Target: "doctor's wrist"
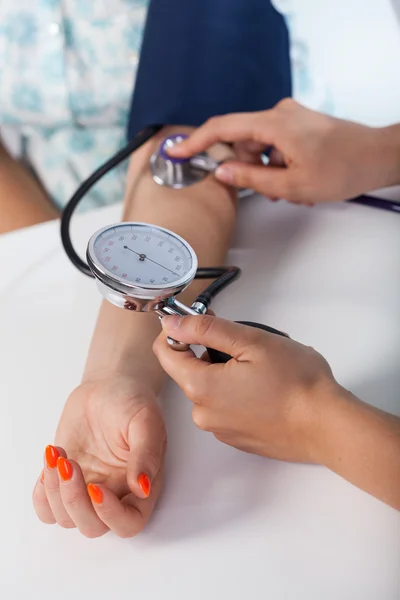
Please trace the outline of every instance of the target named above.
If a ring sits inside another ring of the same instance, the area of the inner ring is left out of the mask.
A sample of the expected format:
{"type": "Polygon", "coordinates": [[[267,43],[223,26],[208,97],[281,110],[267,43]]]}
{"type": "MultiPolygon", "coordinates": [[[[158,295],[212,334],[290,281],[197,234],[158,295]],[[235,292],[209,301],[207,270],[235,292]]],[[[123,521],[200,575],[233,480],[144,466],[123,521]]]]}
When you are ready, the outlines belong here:
{"type": "Polygon", "coordinates": [[[341,474],[342,469],[346,470],[352,446],[356,443],[357,433],[360,429],[364,404],[354,395],[335,381],[325,395],[320,398],[319,406],[316,412],[316,418],[314,422],[313,453],[314,462],[341,474]]]}
{"type": "Polygon", "coordinates": [[[397,124],[389,126],[375,129],[374,134],[375,146],[376,174],[376,182],[374,182],[374,189],[400,185],[400,124],[397,124]]]}
{"type": "Polygon", "coordinates": [[[333,379],[319,389],[318,393],[311,398],[312,402],[308,404],[306,412],[308,416],[306,431],[306,436],[308,448],[308,454],[312,463],[329,467],[332,460],[333,455],[340,453],[341,449],[337,447],[338,433],[337,429],[340,421],[350,406],[355,400],[352,395],[333,379]]]}

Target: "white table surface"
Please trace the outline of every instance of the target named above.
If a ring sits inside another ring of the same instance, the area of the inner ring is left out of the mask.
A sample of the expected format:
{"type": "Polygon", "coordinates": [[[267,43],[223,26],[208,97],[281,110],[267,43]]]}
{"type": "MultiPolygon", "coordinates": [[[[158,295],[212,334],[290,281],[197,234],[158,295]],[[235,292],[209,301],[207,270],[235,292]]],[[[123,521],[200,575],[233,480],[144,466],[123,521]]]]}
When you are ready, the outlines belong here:
{"type": "MultiPolygon", "coordinates": [[[[56,222],[0,237],[0,454],[2,458],[0,492],[1,534],[0,599],[112,599],[129,598],[185,600],[261,598],[275,600],[394,600],[400,598],[400,515],[322,467],[281,463],[244,454],[218,443],[211,435],[196,430],[190,419],[191,405],[172,384],[164,397],[170,440],[165,491],[149,527],[134,540],[122,540],[110,534],[98,540],[87,540],[78,533],[40,524],[31,507],[31,489],[40,470],[43,449],[51,440],[66,396],[78,382],[100,300],[93,282],[78,273],[69,263],[61,248],[56,222]]],[[[326,206],[308,209],[256,198],[242,204],[238,237],[228,260],[244,269],[243,277],[214,304],[218,313],[229,318],[258,320],[289,332],[294,337],[319,349],[330,362],[338,379],[367,401],[393,412],[399,412],[400,368],[400,215],[349,205],[326,206]]],[[[94,229],[119,219],[119,206],[80,216],[74,223],[74,237],[81,250],[94,229]]]]}

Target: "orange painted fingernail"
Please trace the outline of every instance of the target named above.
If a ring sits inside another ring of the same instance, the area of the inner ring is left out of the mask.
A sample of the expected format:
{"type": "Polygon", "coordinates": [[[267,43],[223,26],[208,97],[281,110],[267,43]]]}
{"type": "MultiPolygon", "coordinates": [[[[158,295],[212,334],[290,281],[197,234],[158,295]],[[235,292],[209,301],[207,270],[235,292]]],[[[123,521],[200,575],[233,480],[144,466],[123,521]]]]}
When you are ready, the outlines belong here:
{"type": "Polygon", "coordinates": [[[50,445],[48,445],[45,450],[45,452],[46,462],[49,469],[54,469],[57,465],[57,460],[59,456],[59,452],[58,451],[54,446],[50,445]]]}
{"type": "Polygon", "coordinates": [[[43,482],[44,482],[44,469],[43,469],[40,476],[40,481],[43,482]]]}
{"type": "Polygon", "coordinates": [[[140,487],[142,491],[145,495],[147,498],[150,494],[150,489],[151,485],[149,477],[145,474],[144,473],[140,474],[137,480],[140,487]]]}
{"type": "Polygon", "coordinates": [[[88,493],[92,501],[97,504],[101,504],[103,500],[103,494],[101,489],[97,486],[95,484],[89,483],[87,487],[88,493]]]}
{"type": "Polygon", "coordinates": [[[57,461],[57,465],[58,471],[60,476],[63,481],[69,481],[72,477],[73,471],[71,463],[66,459],[63,457],[59,457],[57,461]]]}

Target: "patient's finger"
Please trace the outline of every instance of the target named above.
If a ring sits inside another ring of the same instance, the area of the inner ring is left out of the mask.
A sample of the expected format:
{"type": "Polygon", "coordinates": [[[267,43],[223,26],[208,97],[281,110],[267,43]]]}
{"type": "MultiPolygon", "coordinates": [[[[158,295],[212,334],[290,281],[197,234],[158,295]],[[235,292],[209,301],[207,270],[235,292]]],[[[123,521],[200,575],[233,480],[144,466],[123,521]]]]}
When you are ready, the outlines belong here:
{"type": "Polygon", "coordinates": [[[89,484],[87,489],[95,511],[100,519],[104,523],[118,536],[124,538],[129,538],[135,536],[142,530],[148,519],[151,511],[146,510],[142,512],[139,508],[147,500],[141,500],[130,493],[121,500],[110,490],[105,485],[89,484]]]}
{"type": "Polygon", "coordinates": [[[75,525],[65,508],[60,495],[59,482],[59,478],[57,468],[57,461],[60,456],[66,458],[66,453],[62,448],[49,445],[46,447],[45,456],[45,467],[44,486],[47,498],[53,514],[58,524],[64,528],[73,528],[75,525]]]}
{"type": "Polygon", "coordinates": [[[44,523],[48,524],[52,524],[56,523],[56,519],[55,519],[49,504],[46,494],[44,486],[44,472],[43,470],[34,487],[33,494],[32,498],[35,511],[39,519],[44,523]]]}
{"type": "Polygon", "coordinates": [[[57,462],[58,473],[60,482],[60,494],[64,507],[72,521],[73,521],[83,535],[89,538],[93,538],[102,536],[108,531],[108,527],[104,524],[93,509],[93,505],[89,498],[85,481],[80,467],[77,462],[60,457],[57,462]]]}

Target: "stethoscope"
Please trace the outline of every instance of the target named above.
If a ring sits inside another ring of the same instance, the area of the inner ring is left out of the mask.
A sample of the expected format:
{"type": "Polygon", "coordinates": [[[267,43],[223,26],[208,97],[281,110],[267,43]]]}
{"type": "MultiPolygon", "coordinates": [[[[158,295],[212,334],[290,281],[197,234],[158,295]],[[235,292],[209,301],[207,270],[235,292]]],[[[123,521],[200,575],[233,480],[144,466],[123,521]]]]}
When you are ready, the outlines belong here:
{"type": "MultiPolygon", "coordinates": [[[[73,247],[69,231],[71,218],[78,204],[93,185],[108,172],[119,164],[160,130],[162,126],[151,126],[142,131],[125,147],[90,176],[80,187],[64,209],[61,220],[61,236],[63,245],[69,259],[82,273],[95,279],[99,291],[106,300],[123,309],[138,312],[155,312],[161,318],[166,315],[201,315],[206,313],[214,297],[239,277],[241,272],[238,267],[199,268],[196,253],[187,241],[170,230],[146,223],[126,222],[106,226],[94,233],[89,241],[86,253],[87,263],[80,258],[73,247]],[[186,289],[194,279],[213,279],[212,283],[197,297],[190,307],[180,302],[176,297],[186,289]]],[[[174,189],[181,189],[198,183],[214,172],[220,164],[206,153],[199,154],[187,159],[172,159],[167,150],[184,139],[185,135],[177,134],[165,139],[150,159],[150,169],[155,183],[174,189]]],[[[390,201],[366,196],[362,196],[351,201],[353,202],[400,213],[400,205],[390,201]]],[[[211,362],[227,362],[232,357],[221,352],[207,348],[211,362]]],[[[239,321],[243,324],[287,337],[285,333],[263,324],[239,321]]],[[[189,346],[168,337],[168,342],[174,350],[186,351],[189,346]]],[[[246,195],[249,191],[241,190],[238,195],[246,195]]]]}

